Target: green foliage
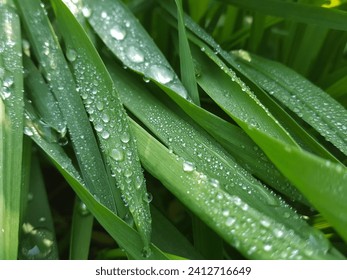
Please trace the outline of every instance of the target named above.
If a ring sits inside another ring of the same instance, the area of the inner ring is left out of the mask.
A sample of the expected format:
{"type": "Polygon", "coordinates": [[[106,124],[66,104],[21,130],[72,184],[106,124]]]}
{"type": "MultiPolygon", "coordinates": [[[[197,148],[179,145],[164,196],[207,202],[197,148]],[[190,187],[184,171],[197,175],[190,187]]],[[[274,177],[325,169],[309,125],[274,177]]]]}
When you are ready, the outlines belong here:
{"type": "Polygon", "coordinates": [[[95,259],[200,259],[204,258],[289,259],[345,259],[347,255],[347,207],[347,152],[346,69],[347,13],[344,2],[263,0],[261,5],[255,0],[154,1],[86,0],[37,0],[17,1],[0,0],[0,259],[95,259]]]}

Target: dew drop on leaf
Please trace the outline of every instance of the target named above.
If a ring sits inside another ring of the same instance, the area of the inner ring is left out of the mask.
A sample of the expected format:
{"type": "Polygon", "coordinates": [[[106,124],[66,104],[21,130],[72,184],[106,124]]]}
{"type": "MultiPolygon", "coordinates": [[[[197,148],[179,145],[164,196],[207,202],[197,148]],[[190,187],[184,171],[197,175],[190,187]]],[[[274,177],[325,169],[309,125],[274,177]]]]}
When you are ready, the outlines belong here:
{"type": "Polygon", "coordinates": [[[134,62],[135,63],[140,63],[144,61],[144,55],[142,51],[136,47],[135,46],[131,46],[127,49],[126,54],[130,61],[134,62]]]}
{"type": "Polygon", "coordinates": [[[126,30],[120,26],[115,26],[111,28],[110,33],[111,37],[119,41],[123,40],[126,36],[126,30]]]}
{"type": "Polygon", "coordinates": [[[67,49],[66,54],[67,59],[71,62],[74,62],[76,59],[77,58],[77,54],[75,50],[73,49],[67,49]]]}
{"type": "Polygon", "coordinates": [[[117,161],[122,161],[124,158],[124,152],[120,149],[116,148],[118,149],[112,149],[110,153],[110,157],[117,161]]]}
{"type": "Polygon", "coordinates": [[[192,163],[187,161],[186,160],[183,164],[183,170],[186,172],[190,172],[194,171],[195,167],[194,163],[192,163]]]}
{"type": "Polygon", "coordinates": [[[162,65],[159,65],[155,64],[151,66],[150,65],[149,72],[150,72],[152,77],[157,81],[162,84],[166,84],[172,81],[174,77],[174,73],[169,69],[166,67],[162,65]]]}

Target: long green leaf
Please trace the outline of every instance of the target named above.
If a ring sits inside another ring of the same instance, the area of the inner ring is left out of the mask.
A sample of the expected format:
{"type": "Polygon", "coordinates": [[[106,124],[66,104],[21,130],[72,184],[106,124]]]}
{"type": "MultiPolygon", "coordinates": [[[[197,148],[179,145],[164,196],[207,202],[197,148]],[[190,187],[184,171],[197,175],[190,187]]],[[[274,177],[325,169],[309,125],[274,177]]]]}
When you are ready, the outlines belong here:
{"type": "Polygon", "coordinates": [[[280,170],[300,189],[311,203],[320,211],[343,238],[346,242],[347,238],[347,206],[346,202],[347,196],[347,168],[339,164],[334,163],[318,157],[298,149],[296,147],[288,146],[281,142],[268,136],[260,131],[254,130],[253,132],[256,136],[263,149],[280,170]]]}
{"type": "Polygon", "coordinates": [[[151,232],[151,220],[144,179],[138,157],[135,142],[127,120],[127,116],[121,104],[116,90],[110,77],[97,52],[80,25],[64,4],[60,1],[52,1],[60,29],[64,30],[63,35],[67,49],[69,53],[75,52],[76,57],[70,58],[74,68],[74,72],[79,90],[89,114],[89,117],[93,124],[99,139],[100,144],[110,166],[112,174],[116,178],[117,184],[121,191],[132,215],[137,228],[143,238],[145,246],[149,245],[151,232]]]}
{"type": "MultiPolygon", "coordinates": [[[[147,136],[143,138],[138,136],[138,144],[145,146],[146,154],[139,148],[141,159],[145,167],[148,160],[158,169],[148,169],[152,174],[160,179],[165,185],[169,177],[176,173],[176,180],[171,181],[169,189],[181,200],[183,195],[189,200],[186,204],[195,214],[227,240],[231,242],[226,236],[230,235],[235,241],[231,243],[248,256],[266,258],[267,254],[263,252],[253,252],[249,253],[244,251],[245,247],[251,248],[251,239],[245,241],[241,236],[243,231],[231,233],[227,230],[218,229],[220,215],[212,212],[214,208],[226,203],[204,193],[205,191],[209,193],[220,192],[224,195],[246,204],[244,213],[232,215],[232,223],[236,230],[241,227],[247,216],[255,223],[252,230],[247,233],[249,237],[258,232],[263,230],[263,223],[267,228],[267,222],[276,224],[283,229],[287,228],[288,232],[300,228],[297,233],[303,240],[314,238],[323,247],[327,246],[327,240],[297,217],[291,209],[239,167],[217,143],[198,127],[179,117],[172,111],[147,92],[143,84],[139,84],[136,80],[130,78],[124,70],[114,66],[110,70],[115,82],[121,90],[120,92],[122,100],[127,108],[138,118],[163,142],[171,149],[167,150],[149,144],[151,137],[147,136]],[[196,181],[179,180],[177,174],[181,178],[193,173],[196,181]],[[167,158],[166,153],[174,158],[179,156],[178,160],[182,164],[175,165],[167,158]],[[201,193],[197,195],[198,190],[192,191],[186,189],[196,184],[200,187],[201,193]],[[206,203],[210,206],[204,211],[200,208],[208,207],[200,204],[206,203]],[[166,162],[162,167],[158,166],[159,162],[166,162]],[[204,189],[199,185],[206,183],[204,189]],[[154,155],[148,155],[150,150],[154,155]],[[162,172],[160,177],[157,172],[162,172]]],[[[267,235],[269,240],[277,238],[275,233],[269,231],[267,235]]],[[[235,213],[229,209],[225,213],[235,213]]]]}
{"type": "Polygon", "coordinates": [[[21,55],[21,38],[19,18],[14,9],[10,6],[11,2],[2,0],[0,2],[0,259],[17,259],[18,243],[18,238],[21,214],[22,164],[23,132],[23,81],[21,55]]]}
{"type": "MultiPolygon", "coordinates": [[[[231,244],[249,258],[262,259],[315,259],[344,258],[334,249],[329,247],[328,241],[318,232],[309,230],[310,234],[305,238],[299,236],[309,228],[303,225],[296,228],[290,229],[280,222],[264,217],[262,213],[257,211],[237,196],[229,195],[220,188],[211,186],[210,178],[203,173],[196,170],[184,171],[185,160],[172,153],[157,141],[138,125],[134,124],[133,128],[138,140],[138,144],[141,160],[146,169],[156,177],[193,212],[231,244]]],[[[274,207],[273,212],[278,208],[274,207]]]]}
{"type": "Polygon", "coordinates": [[[38,160],[37,155],[33,155],[31,165],[30,183],[29,192],[26,198],[27,207],[23,219],[19,248],[19,259],[37,260],[41,259],[48,260],[54,260],[58,259],[58,246],[55,235],[55,231],[52,217],[44,182],[43,177],[38,160]]]}
{"type": "Polygon", "coordinates": [[[346,109],[327,94],[319,88],[292,70],[283,65],[249,53],[244,51],[240,51],[235,53],[239,59],[237,61],[241,64],[243,69],[254,81],[260,85],[283,104],[317,130],[322,135],[342,151],[347,156],[347,113],[346,109]]]}
{"type": "Polygon", "coordinates": [[[100,199],[100,201],[113,211],[116,212],[116,208],[114,195],[115,191],[115,187],[110,184],[100,152],[89,120],[81,99],[78,94],[74,80],[59,44],[43,8],[39,0],[30,0],[28,1],[16,1],[17,7],[21,13],[24,25],[28,33],[31,45],[38,61],[44,72],[45,77],[49,84],[57,100],[62,113],[67,123],[68,130],[72,141],[83,177],[89,190],[100,199]]]}
{"type": "Polygon", "coordinates": [[[334,29],[347,31],[347,28],[345,23],[347,18],[347,12],[340,10],[323,8],[301,3],[296,3],[274,0],[263,0],[260,6],[259,1],[255,0],[219,0],[225,3],[229,3],[246,9],[255,10],[263,13],[285,18],[291,20],[305,23],[312,24],[334,29]]]}
{"type": "Polygon", "coordinates": [[[67,155],[62,148],[56,143],[49,142],[40,135],[33,124],[29,117],[26,120],[26,125],[31,132],[31,137],[36,143],[47,155],[59,171],[64,177],[92,214],[100,223],[105,229],[126,252],[135,259],[168,259],[168,257],[154,245],[150,244],[150,251],[143,252],[143,241],[139,233],[99,202],[100,201],[87,190],[83,180],[67,155]]]}
{"type": "Polygon", "coordinates": [[[86,8],[90,9],[91,13],[88,20],[94,29],[109,49],[123,62],[125,66],[135,71],[144,75],[145,79],[151,79],[165,87],[171,89],[187,99],[188,97],[187,92],[168,62],[161,52],[157,48],[152,39],[147,33],[139,22],[123,3],[119,0],[106,0],[97,2],[92,0],[86,0],[86,8]]]}
{"type": "Polygon", "coordinates": [[[178,14],[178,21],[179,41],[180,63],[181,75],[181,79],[183,84],[188,89],[188,93],[192,100],[195,104],[200,105],[200,101],[195,76],[194,66],[187,37],[183,18],[183,14],[182,1],[180,0],[175,0],[177,8],[178,14]]]}

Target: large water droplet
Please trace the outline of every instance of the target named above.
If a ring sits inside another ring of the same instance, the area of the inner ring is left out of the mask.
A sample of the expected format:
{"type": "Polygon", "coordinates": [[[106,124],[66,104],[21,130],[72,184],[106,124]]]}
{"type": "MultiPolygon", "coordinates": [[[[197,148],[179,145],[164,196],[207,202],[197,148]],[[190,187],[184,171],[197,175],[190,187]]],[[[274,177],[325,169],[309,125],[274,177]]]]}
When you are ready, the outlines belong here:
{"type": "Polygon", "coordinates": [[[101,134],[101,137],[106,140],[107,139],[110,137],[110,133],[108,131],[104,130],[101,134]]]}
{"type": "Polygon", "coordinates": [[[82,216],[86,216],[90,214],[90,212],[87,207],[85,203],[81,202],[79,202],[78,207],[78,213],[82,216]]]}
{"type": "Polygon", "coordinates": [[[84,17],[89,18],[91,15],[91,10],[87,7],[83,7],[82,9],[82,13],[84,17]]]}
{"type": "Polygon", "coordinates": [[[110,35],[115,39],[120,41],[124,39],[126,35],[126,30],[120,26],[116,26],[112,27],[110,31],[110,35]]]}
{"type": "Polygon", "coordinates": [[[22,239],[20,246],[20,258],[23,259],[34,260],[43,259],[47,259],[52,252],[54,244],[54,237],[52,233],[48,230],[44,228],[35,228],[26,233],[22,239]]]}
{"type": "Polygon", "coordinates": [[[155,65],[157,64],[150,66],[149,71],[151,74],[150,76],[154,78],[157,81],[162,84],[166,84],[172,81],[174,77],[174,75],[173,71],[169,69],[165,66],[161,65],[155,65]]]}
{"type": "Polygon", "coordinates": [[[124,132],[121,136],[120,138],[122,142],[126,144],[127,143],[130,141],[130,136],[128,132],[124,132]]]}
{"type": "Polygon", "coordinates": [[[110,157],[117,161],[122,161],[124,158],[124,152],[120,149],[116,148],[118,149],[112,149],[110,153],[110,157]]]}
{"type": "Polygon", "coordinates": [[[150,203],[153,199],[153,198],[152,194],[148,192],[148,193],[145,194],[143,198],[144,201],[148,203],[150,203]]]}
{"type": "Polygon", "coordinates": [[[192,163],[187,161],[183,163],[183,170],[186,172],[190,172],[194,171],[195,167],[194,163],[192,163]]]}
{"type": "Polygon", "coordinates": [[[6,77],[3,81],[3,86],[8,88],[12,86],[14,82],[14,81],[13,77],[9,76],[10,77],[6,77]]]}
{"type": "Polygon", "coordinates": [[[140,63],[144,61],[144,55],[142,51],[136,47],[135,46],[131,46],[127,49],[126,53],[127,57],[133,62],[138,63],[140,63]]]}
{"type": "Polygon", "coordinates": [[[225,225],[229,227],[233,225],[235,223],[236,219],[232,217],[228,217],[225,223],[225,225]]]}
{"type": "Polygon", "coordinates": [[[66,54],[67,59],[71,62],[74,62],[76,59],[77,58],[77,54],[75,50],[73,49],[67,49],[66,54]]]}

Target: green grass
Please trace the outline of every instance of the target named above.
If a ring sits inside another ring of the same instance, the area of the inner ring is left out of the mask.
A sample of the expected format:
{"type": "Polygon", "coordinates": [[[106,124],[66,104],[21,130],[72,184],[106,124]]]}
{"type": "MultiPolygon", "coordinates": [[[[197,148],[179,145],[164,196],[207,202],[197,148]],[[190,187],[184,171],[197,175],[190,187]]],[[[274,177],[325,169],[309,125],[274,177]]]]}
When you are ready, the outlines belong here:
{"type": "Polygon", "coordinates": [[[0,259],[307,259],[347,259],[347,128],[346,93],[347,58],[346,1],[291,1],[267,0],[262,2],[251,0],[176,0],[105,0],[101,1],[83,0],[0,0],[0,259]]]}

